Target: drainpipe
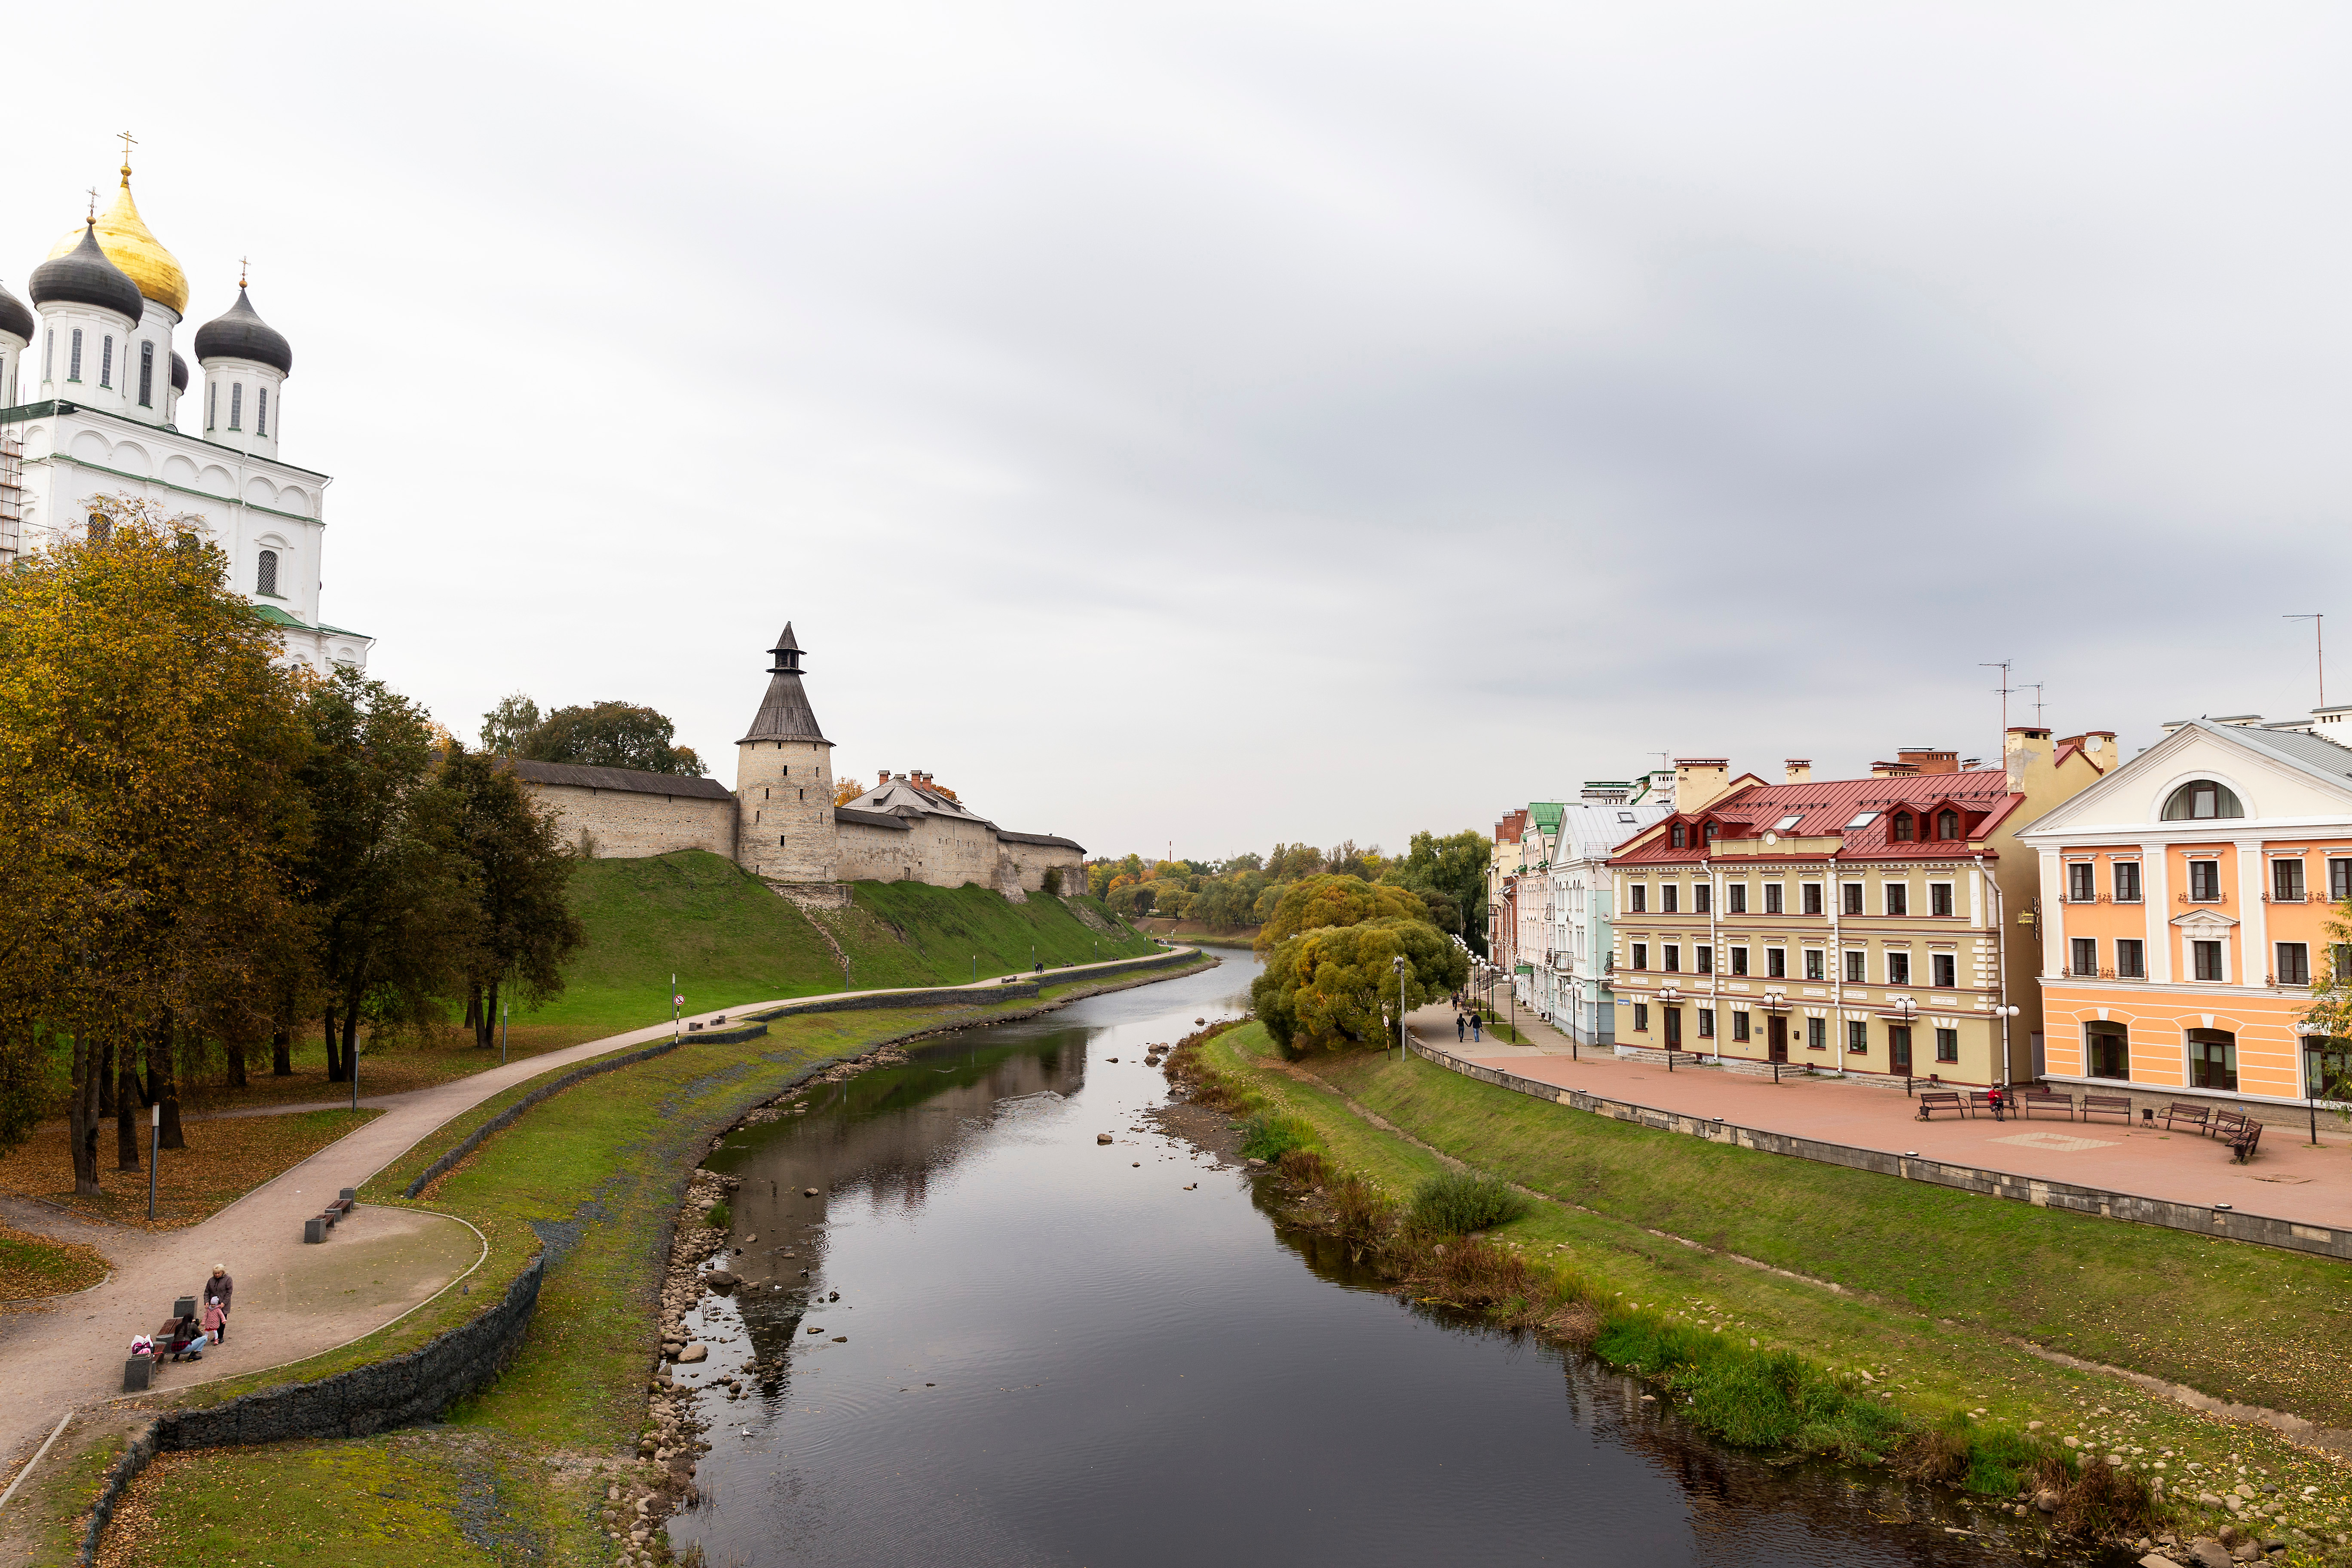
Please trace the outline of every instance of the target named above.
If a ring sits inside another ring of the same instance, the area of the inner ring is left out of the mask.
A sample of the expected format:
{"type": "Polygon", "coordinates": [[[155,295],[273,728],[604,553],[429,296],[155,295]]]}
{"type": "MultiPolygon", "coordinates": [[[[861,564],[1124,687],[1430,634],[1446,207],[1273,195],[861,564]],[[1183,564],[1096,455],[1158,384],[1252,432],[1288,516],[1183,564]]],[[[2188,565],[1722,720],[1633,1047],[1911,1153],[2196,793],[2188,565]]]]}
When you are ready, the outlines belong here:
{"type": "Polygon", "coordinates": [[[1716,1003],[1715,1059],[1720,1066],[1724,1026],[1723,1009],[1719,1006],[1721,987],[1721,952],[1718,936],[1718,906],[1722,891],[1718,875],[1713,868],[1711,854],[1702,854],[1702,868],[1706,876],[1709,891],[1709,925],[1708,929],[1710,962],[1709,980],[1710,1001],[1716,1003]]]}
{"type": "MultiPolygon", "coordinates": [[[[1978,855],[1974,858],[1979,876],[1990,889],[1996,939],[1996,994],[1995,1012],[2000,1020],[2000,1057],[1999,1082],[2005,1090],[2011,1084],[2010,1011],[2006,998],[2006,945],[2008,937],[2002,892],[1996,879],[1986,874],[1983,856],[1978,855]]],[[[2036,934],[2038,942],[2042,935],[2037,924],[2036,934]]]]}

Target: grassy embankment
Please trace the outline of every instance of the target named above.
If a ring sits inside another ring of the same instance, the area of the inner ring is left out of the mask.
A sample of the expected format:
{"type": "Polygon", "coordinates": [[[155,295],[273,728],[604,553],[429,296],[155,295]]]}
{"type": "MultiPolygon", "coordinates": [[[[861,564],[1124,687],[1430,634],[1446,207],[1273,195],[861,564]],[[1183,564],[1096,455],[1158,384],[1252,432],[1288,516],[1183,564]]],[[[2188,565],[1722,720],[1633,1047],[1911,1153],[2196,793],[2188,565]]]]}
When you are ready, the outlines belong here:
{"type": "Polygon", "coordinates": [[[1529,1268],[1538,1294],[1595,1314],[1578,1337],[1610,1363],[1657,1375],[1697,1420],[1733,1439],[1906,1463],[1998,1499],[2011,1494],[2030,1465],[2061,1451],[2122,1455],[2133,1474],[2164,1478],[2181,1524],[2210,1531],[2228,1517],[2189,1500],[2239,1482],[2278,1487],[2275,1505],[2306,1535],[2290,1560],[2315,1561],[2352,1521],[2346,1474],[2260,1426],[2223,1424],[2101,1373],[2074,1370],[2033,1352],[2034,1343],[2189,1384],[2221,1397],[2285,1408],[2329,1426],[2352,1426],[2352,1388],[2339,1373],[2345,1267],[2315,1258],[2042,1209],[1725,1146],[1573,1112],[1414,1061],[1361,1056],[1303,1063],[1312,1079],[1285,1070],[1255,1025],[1208,1042],[1204,1060],[1276,1117],[1293,1117],[1328,1161],[1398,1199],[1447,1166],[1441,1153],[1552,1198],[1493,1237],[1529,1268]]]}
{"type": "MultiPolygon", "coordinates": [[[[479,1310],[545,1244],[551,1262],[523,1354],[493,1388],[454,1411],[449,1426],[366,1439],[234,1449],[159,1465],[134,1492],[114,1562],[135,1564],[226,1560],[380,1564],[393,1542],[402,1564],[602,1563],[612,1559],[597,1514],[605,1485],[633,1449],[645,1413],[645,1375],[656,1350],[663,1237],[711,1137],[814,1066],[910,1034],[1024,1012],[1038,1003],[1006,1002],[781,1018],[767,1037],[740,1045],[690,1044],[667,1056],[591,1079],[539,1107],[435,1184],[416,1206],[464,1215],[488,1237],[492,1254],[464,1297],[454,1291],[387,1331],[310,1362],[197,1390],[203,1401],[331,1373],[408,1349],[479,1310]]],[[[362,1197],[389,1204],[412,1177],[528,1086],[453,1121],[370,1184],[362,1197]]],[[[50,1523],[37,1562],[65,1562],[72,1498],[86,1500],[96,1468],[86,1456],[59,1467],[82,1490],[39,1500],[50,1523]]],[[[1046,988],[1047,1000],[1097,988],[1075,980],[1046,988]]]]}

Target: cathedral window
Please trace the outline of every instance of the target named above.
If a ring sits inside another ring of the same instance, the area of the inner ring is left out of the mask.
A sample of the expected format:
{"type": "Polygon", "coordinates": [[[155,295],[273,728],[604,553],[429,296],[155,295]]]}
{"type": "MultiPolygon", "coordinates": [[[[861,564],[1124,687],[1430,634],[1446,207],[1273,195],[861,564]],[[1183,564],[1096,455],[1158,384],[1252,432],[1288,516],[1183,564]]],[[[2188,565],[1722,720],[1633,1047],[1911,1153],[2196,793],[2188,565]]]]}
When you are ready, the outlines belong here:
{"type": "Polygon", "coordinates": [[[45,341],[43,381],[47,382],[54,380],[54,363],[57,333],[53,328],[46,332],[45,341]]]}
{"type": "Polygon", "coordinates": [[[216,427],[217,420],[217,382],[208,382],[207,392],[207,407],[205,426],[208,431],[216,427]]]}
{"type": "Polygon", "coordinates": [[[141,347],[141,361],[139,377],[139,403],[141,406],[152,406],[154,357],[154,344],[151,342],[144,342],[141,347]]]}
{"type": "Polygon", "coordinates": [[[233,431],[241,429],[242,404],[242,383],[232,383],[228,428],[233,431]]]}
{"type": "Polygon", "coordinates": [[[257,388],[256,435],[263,438],[268,437],[268,389],[265,386],[257,388]]]}
{"type": "Polygon", "coordinates": [[[258,552],[257,570],[257,592],[262,595],[274,597],[278,596],[278,558],[277,551],[265,549],[258,552]]]}
{"type": "Polygon", "coordinates": [[[111,333],[103,336],[101,362],[99,384],[103,388],[111,389],[112,353],[114,342],[111,333]]]}
{"type": "Polygon", "coordinates": [[[68,381],[79,382],[83,342],[83,331],[79,328],[73,328],[71,333],[68,381]]]}

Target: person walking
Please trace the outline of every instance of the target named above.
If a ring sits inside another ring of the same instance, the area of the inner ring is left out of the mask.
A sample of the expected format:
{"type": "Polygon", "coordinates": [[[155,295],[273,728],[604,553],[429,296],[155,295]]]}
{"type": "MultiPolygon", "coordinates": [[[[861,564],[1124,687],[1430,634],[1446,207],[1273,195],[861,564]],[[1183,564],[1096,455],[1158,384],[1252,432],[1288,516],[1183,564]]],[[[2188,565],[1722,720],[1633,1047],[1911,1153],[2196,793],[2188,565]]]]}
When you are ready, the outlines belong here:
{"type": "Polygon", "coordinates": [[[1470,1024],[1472,1039],[1475,1044],[1480,1040],[1482,1021],[1481,1016],[1474,1012],[1470,1017],[1470,1024]]]}
{"type": "Polygon", "coordinates": [[[226,1314],[217,1297],[209,1297],[202,1315],[202,1325],[208,1342],[215,1345],[219,1344],[225,1327],[226,1314]]]}
{"type": "Polygon", "coordinates": [[[1457,1037],[1457,1043],[1462,1042],[1465,1036],[1465,1020],[1458,1012],[1456,1017],[1457,1037]]]}
{"type": "MultiPolygon", "coordinates": [[[[215,1343],[225,1342],[226,1323],[232,1307],[233,1280],[223,1265],[215,1264],[198,1294],[199,1300],[208,1304],[216,1300],[220,1314],[220,1321],[213,1335],[215,1343]]],[[[206,1328],[215,1328],[213,1324],[206,1322],[206,1328]]]]}

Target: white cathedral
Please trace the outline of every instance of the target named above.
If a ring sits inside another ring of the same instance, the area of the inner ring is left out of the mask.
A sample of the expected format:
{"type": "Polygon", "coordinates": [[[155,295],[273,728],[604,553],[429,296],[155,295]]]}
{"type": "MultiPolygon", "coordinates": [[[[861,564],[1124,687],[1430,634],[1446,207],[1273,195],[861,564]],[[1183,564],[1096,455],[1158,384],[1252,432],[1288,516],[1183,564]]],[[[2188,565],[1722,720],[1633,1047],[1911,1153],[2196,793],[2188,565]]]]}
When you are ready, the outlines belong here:
{"type": "Polygon", "coordinates": [[[254,310],[241,277],[235,303],[194,331],[192,346],[201,382],[183,420],[191,374],[173,341],[188,312],[189,285],[180,264],[146,226],[133,201],[127,157],[111,207],[65,236],[27,279],[31,310],[0,282],[0,569],[39,543],[88,525],[91,496],[126,493],[202,520],[228,556],[233,584],[281,634],[288,658],[323,671],[338,664],[363,667],[373,639],[321,621],[322,494],[331,478],[279,460],[291,345],[254,310]]]}

